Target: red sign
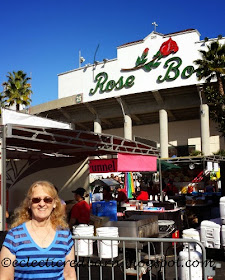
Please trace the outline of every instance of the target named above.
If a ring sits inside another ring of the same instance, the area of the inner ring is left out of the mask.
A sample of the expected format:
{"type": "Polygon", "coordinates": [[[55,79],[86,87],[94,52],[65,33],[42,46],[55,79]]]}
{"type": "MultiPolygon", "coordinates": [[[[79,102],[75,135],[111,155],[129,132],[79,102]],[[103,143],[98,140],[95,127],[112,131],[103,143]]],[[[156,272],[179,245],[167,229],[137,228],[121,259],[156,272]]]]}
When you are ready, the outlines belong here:
{"type": "Polygon", "coordinates": [[[157,171],[157,157],[155,156],[143,155],[121,154],[116,155],[119,158],[109,159],[104,159],[90,160],[89,163],[89,172],[92,173],[101,173],[122,172],[134,172],[138,171],[140,172],[145,171],[149,171],[153,172],[157,171]]]}
{"type": "Polygon", "coordinates": [[[104,173],[117,172],[117,159],[99,159],[95,160],[90,160],[89,163],[89,172],[92,173],[104,173]]]}

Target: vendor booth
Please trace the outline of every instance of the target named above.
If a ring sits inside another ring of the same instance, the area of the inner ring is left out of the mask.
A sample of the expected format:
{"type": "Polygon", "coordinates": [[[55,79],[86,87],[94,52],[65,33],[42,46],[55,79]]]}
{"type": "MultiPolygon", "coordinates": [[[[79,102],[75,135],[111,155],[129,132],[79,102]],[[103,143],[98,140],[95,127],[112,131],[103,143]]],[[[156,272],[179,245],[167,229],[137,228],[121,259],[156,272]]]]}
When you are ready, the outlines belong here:
{"type": "MultiPolygon", "coordinates": [[[[57,161],[64,165],[68,162],[78,163],[90,156],[104,156],[115,157],[118,153],[125,154],[152,156],[156,159],[160,151],[155,148],[142,143],[110,135],[84,131],[58,128],[58,122],[55,122],[54,127],[45,127],[46,119],[40,118],[42,121],[39,125],[33,121],[36,125],[34,126],[18,124],[13,124],[8,121],[1,126],[1,165],[2,169],[1,176],[1,203],[2,207],[1,220],[1,228],[3,231],[5,227],[6,197],[6,182],[7,170],[6,165],[8,160],[18,161],[22,159],[26,160],[34,165],[35,161],[40,160],[49,161],[49,164],[57,161]]],[[[19,116],[24,115],[30,116],[27,114],[17,113],[19,116]]],[[[13,120],[16,122],[15,116],[13,120]]]]}
{"type": "Polygon", "coordinates": [[[180,205],[184,206],[186,209],[187,226],[192,227],[198,227],[202,221],[217,218],[219,217],[219,200],[224,194],[224,167],[225,157],[218,155],[214,155],[210,156],[202,156],[178,157],[163,159],[171,164],[176,164],[181,169],[162,171],[162,176],[165,181],[171,180],[178,190],[179,194],[176,196],[171,197],[180,205]]]}

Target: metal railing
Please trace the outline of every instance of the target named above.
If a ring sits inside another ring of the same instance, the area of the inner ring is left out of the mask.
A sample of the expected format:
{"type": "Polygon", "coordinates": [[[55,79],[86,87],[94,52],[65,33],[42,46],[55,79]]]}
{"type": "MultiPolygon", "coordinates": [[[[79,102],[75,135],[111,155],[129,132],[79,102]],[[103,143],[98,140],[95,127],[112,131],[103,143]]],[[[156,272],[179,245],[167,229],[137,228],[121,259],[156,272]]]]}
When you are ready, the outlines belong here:
{"type": "Polygon", "coordinates": [[[213,267],[214,263],[210,260],[206,260],[206,251],[202,243],[194,239],[172,238],[142,238],[120,237],[75,236],[73,236],[75,244],[75,265],[78,280],[93,280],[97,279],[101,280],[105,279],[109,280],[120,279],[135,279],[140,280],[144,279],[155,280],[155,279],[162,280],[176,279],[177,280],[195,280],[200,279],[207,280],[206,272],[208,267],[213,267]],[[198,245],[198,252],[194,249],[198,245]],[[185,252],[183,249],[185,245],[185,252]]]}

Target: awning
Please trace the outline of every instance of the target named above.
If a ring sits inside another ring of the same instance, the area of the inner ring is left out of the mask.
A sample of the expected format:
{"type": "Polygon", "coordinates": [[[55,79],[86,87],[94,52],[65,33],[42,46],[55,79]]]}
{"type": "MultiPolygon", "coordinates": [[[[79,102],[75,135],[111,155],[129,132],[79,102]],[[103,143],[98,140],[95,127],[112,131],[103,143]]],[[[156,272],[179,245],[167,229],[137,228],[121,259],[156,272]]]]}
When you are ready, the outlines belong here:
{"type": "Polygon", "coordinates": [[[160,165],[161,163],[161,170],[163,171],[177,169],[181,169],[181,167],[177,165],[167,161],[158,159],[157,162],[157,168],[159,171],[160,165]],[[160,164],[159,162],[160,160],[160,164]]]}
{"type": "Polygon", "coordinates": [[[117,181],[113,179],[98,179],[96,180],[91,183],[90,182],[90,186],[94,187],[95,186],[110,186],[115,187],[120,185],[121,184],[117,181]]]}
{"type": "MultiPolygon", "coordinates": [[[[6,148],[6,159],[36,159],[54,157],[75,157],[79,160],[83,160],[89,156],[114,155],[119,153],[143,155],[150,155],[159,156],[159,150],[151,146],[138,142],[122,138],[117,136],[105,134],[100,134],[88,131],[73,130],[50,128],[43,128],[27,126],[21,126],[10,124],[8,124],[5,128],[6,148]]],[[[2,131],[4,126],[0,127],[2,131]]]]}

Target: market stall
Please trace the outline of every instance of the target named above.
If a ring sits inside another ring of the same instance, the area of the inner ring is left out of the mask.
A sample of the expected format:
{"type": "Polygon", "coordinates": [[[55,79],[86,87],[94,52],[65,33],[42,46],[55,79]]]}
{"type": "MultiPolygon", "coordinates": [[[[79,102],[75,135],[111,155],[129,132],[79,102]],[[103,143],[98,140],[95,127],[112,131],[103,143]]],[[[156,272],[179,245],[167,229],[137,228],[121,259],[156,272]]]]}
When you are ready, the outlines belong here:
{"type": "Polygon", "coordinates": [[[174,185],[178,188],[179,192],[177,196],[170,197],[186,207],[186,215],[188,219],[188,224],[186,225],[195,227],[200,225],[201,221],[216,218],[219,216],[219,201],[224,189],[224,180],[222,179],[224,176],[224,164],[225,160],[224,156],[215,155],[211,156],[205,156],[185,157],[165,159],[164,160],[179,166],[180,170],[176,170],[161,172],[165,180],[169,179],[173,181],[174,185]]]}
{"type": "MultiPolygon", "coordinates": [[[[45,127],[46,119],[42,118],[42,122],[38,125],[34,126],[9,123],[5,123],[1,127],[1,203],[2,207],[1,218],[1,228],[3,231],[5,227],[6,197],[6,177],[7,173],[6,164],[9,160],[14,160],[18,161],[23,159],[32,164],[29,165],[34,166],[36,161],[41,160],[49,160],[49,164],[58,161],[69,161],[75,163],[81,162],[91,156],[95,156],[102,157],[107,155],[111,157],[115,156],[119,153],[123,154],[138,155],[151,155],[157,158],[159,151],[155,148],[135,141],[129,140],[123,138],[105,134],[99,134],[92,132],[68,129],[48,127],[45,127]]],[[[20,115],[30,115],[28,114],[16,113],[20,115]]],[[[16,121],[15,116],[12,120],[16,121]]],[[[29,172],[33,172],[31,168],[29,172]]],[[[20,177],[22,177],[22,173],[21,171],[20,177]]]]}

